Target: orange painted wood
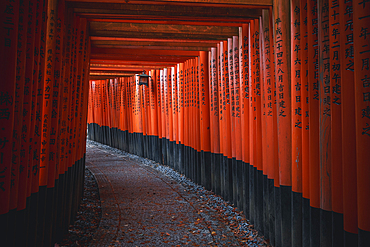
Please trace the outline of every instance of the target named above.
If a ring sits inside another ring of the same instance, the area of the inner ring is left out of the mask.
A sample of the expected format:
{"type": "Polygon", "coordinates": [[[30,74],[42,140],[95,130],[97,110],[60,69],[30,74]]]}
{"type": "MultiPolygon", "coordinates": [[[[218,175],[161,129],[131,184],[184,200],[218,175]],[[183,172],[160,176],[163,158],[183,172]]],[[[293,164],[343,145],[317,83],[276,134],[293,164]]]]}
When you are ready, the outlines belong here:
{"type": "Polygon", "coordinates": [[[194,59],[190,59],[189,78],[189,98],[190,102],[189,103],[189,109],[190,113],[189,122],[189,129],[190,145],[188,145],[194,149],[196,149],[196,124],[195,120],[196,120],[195,99],[195,68],[194,63],[195,63],[194,59]]]}
{"type": "Polygon", "coordinates": [[[114,54],[135,55],[145,55],[170,56],[187,56],[185,57],[193,56],[195,57],[199,55],[199,51],[186,51],[168,50],[160,49],[156,50],[150,49],[129,49],[109,48],[104,48],[92,47],[91,49],[91,53],[94,54],[114,54]]]}
{"type": "Polygon", "coordinates": [[[170,140],[170,125],[169,106],[169,95],[168,70],[169,69],[165,68],[163,70],[163,78],[164,96],[164,102],[163,100],[164,107],[165,125],[165,138],[168,140],[170,140]]]}
{"type": "MultiPolygon", "coordinates": [[[[31,193],[35,193],[39,191],[40,168],[41,148],[42,122],[42,117],[44,82],[45,59],[42,59],[42,54],[45,54],[45,40],[42,39],[43,35],[46,35],[46,22],[45,18],[40,18],[40,25],[37,27],[38,37],[35,45],[38,49],[38,55],[35,60],[35,62],[37,58],[38,64],[38,71],[34,75],[33,80],[37,82],[37,90],[35,91],[35,95],[36,99],[32,98],[35,103],[35,122],[32,124],[34,127],[31,133],[33,133],[32,141],[33,143],[33,157],[32,168],[33,172],[31,193]]],[[[40,10],[41,16],[46,14],[47,10],[47,6],[45,0],[43,5],[40,2],[40,10]]]]}
{"type": "Polygon", "coordinates": [[[309,158],[310,160],[309,151],[309,97],[308,66],[308,46],[307,17],[308,13],[307,6],[307,0],[303,0],[305,1],[301,1],[300,16],[300,35],[301,39],[300,43],[301,53],[301,60],[300,58],[301,66],[301,102],[302,136],[302,196],[308,200],[310,196],[309,177],[309,158]]]}
{"type": "Polygon", "coordinates": [[[0,107],[0,117],[1,121],[0,138],[1,143],[0,150],[0,195],[2,199],[0,203],[0,215],[9,212],[9,207],[12,175],[11,176],[12,164],[12,149],[13,127],[14,120],[15,94],[16,81],[17,49],[18,32],[19,12],[19,1],[12,1],[8,0],[0,2],[1,18],[1,22],[3,26],[1,33],[0,45],[1,53],[1,72],[3,76],[0,86],[0,94],[1,98],[0,107]]]}
{"type": "Polygon", "coordinates": [[[358,215],[358,228],[364,231],[370,232],[370,214],[369,210],[370,206],[370,179],[369,181],[370,168],[369,164],[370,156],[369,150],[370,144],[370,84],[369,80],[370,76],[369,54],[370,50],[370,43],[369,45],[370,35],[369,33],[370,29],[370,4],[363,1],[355,0],[353,3],[353,40],[355,49],[354,57],[355,81],[355,108],[356,130],[356,150],[357,172],[357,193],[358,215]]]}
{"type": "Polygon", "coordinates": [[[292,0],[291,3],[291,56],[291,93],[292,103],[291,112],[292,120],[291,118],[292,154],[291,160],[292,182],[292,190],[295,192],[302,193],[302,130],[303,126],[302,121],[302,83],[301,79],[302,75],[302,71],[301,67],[302,61],[302,49],[300,41],[302,36],[300,29],[300,21],[300,14],[302,7],[299,0],[292,0]]]}
{"type": "Polygon", "coordinates": [[[173,91],[172,85],[173,85],[172,81],[173,79],[172,71],[172,67],[169,67],[167,70],[167,74],[168,78],[167,82],[168,88],[167,95],[167,104],[168,106],[167,111],[169,119],[168,118],[169,134],[169,139],[170,141],[174,141],[174,136],[173,119],[174,117],[172,109],[173,109],[172,94],[172,89],[173,91]]]}
{"type": "MultiPolygon", "coordinates": [[[[77,73],[79,65],[77,65],[77,68],[72,70],[70,79],[72,84],[71,93],[72,94],[71,99],[70,106],[71,104],[69,115],[70,122],[70,126],[68,136],[68,162],[68,167],[71,168],[75,164],[76,158],[76,138],[77,120],[76,116],[78,107],[77,106],[77,99],[78,95],[77,90],[77,73]]],[[[73,25],[72,56],[71,64],[77,64],[79,56],[78,55],[78,47],[77,49],[79,38],[79,32],[80,18],[76,16],[73,20],[73,25]]],[[[107,111],[106,96],[106,86],[104,83],[103,85],[101,93],[103,93],[103,125],[107,124],[106,115],[107,111]]]]}
{"type": "Polygon", "coordinates": [[[27,18],[28,14],[28,7],[29,3],[20,2],[19,9],[18,34],[17,45],[17,50],[16,61],[17,65],[16,72],[14,106],[14,120],[13,127],[12,150],[12,159],[11,157],[12,165],[10,195],[11,195],[10,202],[10,210],[18,208],[19,190],[25,191],[26,176],[22,176],[24,181],[20,180],[21,172],[24,174],[24,165],[20,163],[21,149],[21,143],[23,112],[24,93],[25,81],[26,53],[26,40],[27,42],[26,32],[28,28],[27,18]]]}
{"type": "Polygon", "coordinates": [[[325,8],[324,6],[328,6],[328,0],[321,0],[318,1],[319,43],[320,48],[319,51],[319,91],[320,105],[319,128],[320,134],[319,136],[320,148],[320,204],[321,208],[328,211],[332,211],[331,190],[332,192],[331,183],[331,170],[332,166],[331,155],[331,116],[330,87],[330,68],[331,64],[330,53],[330,49],[324,48],[330,46],[329,39],[329,29],[327,24],[329,21],[329,8],[325,8]]]}
{"type": "Polygon", "coordinates": [[[213,113],[211,112],[210,118],[213,123],[212,128],[214,129],[211,129],[213,136],[212,140],[213,144],[213,153],[218,154],[220,153],[220,143],[219,138],[220,140],[219,125],[219,118],[218,97],[218,84],[216,63],[217,53],[217,49],[213,47],[211,49],[211,56],[212,66],[211,75],[212,75],[211,79],[212,87],[211,96],[213,100],[211,102],[214,104],[210,106],[213,107],[213,113]]]}
{"type": "Polygon", "coordinates": [[[195,76],[194,82],[195,100],[194,98],[195,108],[195,119],[194,117],[195,123],[195,147],[198,152],[202,151],[201,150],[200,144],[201,140],[200,134],[201,136],[200,129],[200,110],[199,91],[199,57],[196,57],[194,60],[194,78],[195,76]]]}
{"type": "Polygon", "coordinates": [[[62,114],[61,107],[63,94],[62,93],[65,81],[61,77],[63,70],[63,49],[64,41],[63,43],[64,31],[64,19],[65,11],[63,2],[59,2],[57,8],[57,13],[55,17],[54,28],[55,32],[54,61],[54,72],[52,75],[53,81],[52,83],[53,93],[51,97],[52,101],[51,106],[50,124],[51,124],[49,139],[50,137],[49,146],[49,161],[48,188],[54,187],[55,180],[59,178],[60,170],[60,155],[58,143],[59,139],[61,126],[59,125],[62,114]]]}
{"type": "Polygon", "coordinates": [[[199,92],[200,91],[200,122],[201,144],[201,150],[205,152],[210,152],[210,124],[209,93],[209,89],[208,85],[209,81],[208,74],[208,56],[207,52],[202,51],[200,54],[200,60],[199,58],[200,65],[199,69],[200,73],[199,92]]]}
{"type": "Polygon", "coordinates": [[[162,131],[161,106],[161,79],[160,70],[156,70],[156,92],[157,102],[156,100],[157,108],[157,123],[158,137],[161,138],[162,138],[162,131]]]}
{"type": "Polygon", "coordinates": [[[179,96],[178,94],[179,108],[178,116],[179,118],[178,122],[179,136],[179,142],[182,144],[184,144],[184,117],[185,97],[185,87],[184,74],[185,76],[184,67],[184,63],[180,63],[178,66],[179,76],[178,84],[179,96]]]}
{"type": "Polygon", "coordinates": [[[211,50],[210,52],[209,50],[207,59],[208,63],[208,83],[209,97],[210,115],[210,149],[213,154],[214,152],[214,139],[213,124],[214,126],[213,117],[214,113],[213,100],[214,100],[212,92],[212,69],[213,63],[211,57],[211,50]]]}
{"type": "Polygon", "coordinates": [[[241,39],[242,47],[240,47],[240,52],[242,57],[240,60],[240,70],[241,74],[240,78],[241,82],[240,84],[241,114],[241,125],[242,147],[242,160],[246,163],[250,163],[249,154],[249,123],[250,125],[249,118],[249,98],[250,94],[249,87],[249,68],[250,70],[249,63],[249,59],[250,55],[249,48],[249,25],[245,23],[242,27],[242,35],[241,39]]]}
{"type": "Polygon", "coordinates": [[[261,163],[262,171],[263,175],[267,175],[268,171],[267,158],[267,152],[266,154],[267,146],[266,125],[265,123],[267,122],[266,117],[266,100],[265,87],[266,89],[265,80],[265,62],[263,54],[264,44],[263,18],[261,15],[259,22],[260,22],[259,29],[259,46],[261,50],[260,55],[260,89],[261,95],[260,99],[261,103],[260,102],[261,108],[260,106],[261,122],[261,156],[262,158],[261,163]]]}
{"type": "Polygon", "coordinates": [[[319,57],[318,38],[317,9],[317,3],[312,1],[307,1],[307,21],[308,25],[307,29],[308,33],[308,70],[309,92],[309,154],[310,160],[309,162],[310,206],[317,208],[320,208],[320,171],[319,166],[320,162],[319,155],[319,84],[318,86],[319,78],[318,69],[319,57]]]}
{"type": "Polygon", "coordinates": [[[263,157],[266,162],[266,164],[264,160],[264,170],[266,165],[267,171],[267,175],[269,179],[274,179],[274,173],[276,158],[274,152],[274,145],[276,145],[274,138],[274,132],[277,132],[274,128],[274,117],[275,101],[273,100],[274,96],[275,81],[274,78],[273,52],[272,19],[271,20],[272,13],[268,10],[264,10],[262,17],[262,31],[261,36],[263,47],[262,59],[264,66],[264,97],[265,113],[266,121],[261,123],[265,125],[266,139],[265,148],[263,149],[264,155],[263,157]]]}
{"type": "MultiPolygon", "coordinates": [[[[58,138],[59,145],[60,159],[60,173],[63,174],[67,171],[68,167],[68,140],[69,136],[68,129],[68,118],[70,113],[71,103],[71,73],[72,51],[72,18],[66,18],[63,24],[65,27],[65,49],[64,56],[63,60],[64,64],[62,75],[63,80],[65,83],[61,92],[62,96],[62,108],[60,114],[61,118],[60,125],[60,138],[58,138]]],[[[94,109],[98,108],[99,110],[94,112],[94,119],[98,124],[101,117],[100,112],[100,99],[97,98],[97,87],[100,87],[96,83],[92,83],[92,92],[94,96],[94,109]]],[[[70,13],[66,16],[70,17],[70,13]]]]}
{"type": "Polygon", "coordinates": [[[218,92],[219,102],[218,100],[219,114],[219,125],[220,145],[220,153],[224,153],[223,137],[223,133],[224,123],[223,125],[224,120],[223,103],[224,99],[223,96],[222,77],[223,73],[222,75],[221,63],[222,65],[221,59],[222,61],[221,45],[219,44],[217,44],[217,76],[218,92]]]}
{"type": "Polygon", "coordinates": [[[235,156],[237,160],[242,160],[241,127],[241,120],[240,97],[240,87],[239,58],[239,36],[233,36],[233,47],[232,45],[233,51],[233,60],[234,90],[234,111],[233,118],[234,116],[235,149],[235,156]]]}
{"type": "Polygon", "coordinates": [[[150,72],[149,70],[150,79],[149,88],[150,108],[150,122],[151,120],[150,129],[150,135],[154,136],[158,136],[158,129],[157,110],[157,93],[156,95],[157,85],[156,70],[151,70],[150,72]]]}
{"type": "MultiPolygon", "coordinates": [[[[76,61],[78,65],[76,72],[76,83],[77,81],[76,90],[76,106],[74,118],[75,118],[74,138],[74,145],[73,156],[72,160],[75,162],[82,158],[81,153],[82,147],[86,146],[82,144],[81,136],[85,136],[86,130],[86,125],[82,127],[83,123],[82,117],[84,98],[83,93],[86,89],[85,88],[85,82],[83,76],[84,65],[83,61],[84,53],[84,48],[88,47],[85,42],[87,21],[85,18],[81,18],[78,26],[77,33],[77,37],[76,54],[77,56],[76,61]],[[84,134],[81,133],[83,128],[84,134]]],[[[108,123],[111,128],[112,126],[112,105],[111,103],[112,99],[112,95],[107,94],[108,104],[107,109],[109,118],[108,119],[108,123]]],[[[112,84],[108,84],[106,88],[107,91],[111,91],[112,84]]]]}
{"type": "Polygon", "coordinates": [[[222,65],[223,63],[222,70],[222,82],[223,98],[224,96],[223,103],[223,137],[224,157],[232,158],[231,134],[231,121],[230,116],[231,118],[230,97],[229,77],[228,60],[228,42],[227,40],[220,43],[220,51],[223,57],[221,60],[222,65]]]}
{"type": "Polygon", "coordinates": [[[232,38],[228,38],[227,44],[228,58],[228,62],[229,82],[229,87],[230,107],[230,114],[231,134],[231,143],[232,157],[236,159],[236,151],[235,132],[235,99],[234,92],[235,94],[234,87],[234,61],[233,63],[234,58],[233,45],[233,40],[232,38]]]}
{"type": "Polygon", "coordinates": [[[255,87],[255,70],[255,44],[254,46],[255,39],[254,41],[255,34],[254,36],[255,30],[255,19],[250,22],[250,62],[251,66],[250,70],[249,87],[250,94],[249,117],[249,131],[250,135],[249,140],[250,156],[250,163],[254,168],[256,165],[256,152],[257,148],[255,147],[256,143],[255,141],[256,139],[256,123],[255,119],[256,117],[255,113],[256,109],[255,94],[256,94],[255,87]]]}
{"type": "Polygon", "coordinates": [[[274,45],[275,47],[275,72],[277,92],[277,129],[278,133],[279,159],[280,177],[279,175],[280,185],[291,186],[291,162],[292,158],[291,145],[291,99],[290,90],[291,86],[290,69],[290,51],[289,32],[290,18],[289,5],[289,1],[274,1],[274,4],[278,4],[279,8],[274,10],[275,26],[276,32],[274,45]]]}
{"type": "Polygon", "coordinates": [[[36,66],[34,64],[34,60],[36,23],[36,19],[37,7],[36,2],[28,7],[28,9],[26,12],[28,15],[26,19],[28,23],[29,27],[26,34],[27,38],[26,44],[26,55],[25,78],[24,90],[23,113],[22,125],[21,148],[20,162],[24,167],[24,171],[20,173],[19,195],[18,200],[18,205],[17,209],[20,210],[24,209],[26,206],[26,198],[30,195],[31,179],[31,173],[32,169],[31,164],[32,159],[30,155],[32,151],[32,144],[30,140],[31,132],[31,124],[32,100],[32,96],[34,83],[32,80],[33,75],[33,71],[36,66]]]}
{"type": "Polygon", "coordinates": [[[338,155],[342,153],[342,128],[341,117],[342,119],[341,110],[341,89],[340,66],[340,56],[341,52],[340,45],[340,24],[341,20],[339,14],[339,4],[331,1],[329,1],[329,23],[330,61],[331,65],[330,76],[330,80],[331,120],[331,141],[331,177],[332,199],[332,211],[339,213],[343,213],[343,184],[342,155],[338,155]]]}
{"type": "Polygon", "coordinates": [[[161,122],[162,138],[166,138],[166,124],[165,107],[165,94],[164,87],[165,89],[164,80],[164,70],[161,70],[160,73],[160,83],[161,91],[160,89],[161,97],[161,122]]]}
{"type": "Polygon", "coordinates": [[[120,78],[121,86],[121,97],[120,116],[120,129],[123,131],[127,131],[128,129],[128,123],[127,116],[128,112],[127,105],[127,90],[126,86],[128,78],[120,78]]]}
{"type": "Polygon", "coordinates": [[[256,159],[256,165],[257,169],[261,171],[263,170],[262,163],[262,126],[261,105],[262,99],[261,82],[263,81],[262,76],[262,71],[260,41],[260,22],[257,18],[254,23],[255,27],[254,37],[255,51],[255,57],[254,61],[255,65],[255,95],[256,105],[255,114],[256,134],[255,141],[256,159]]]}
{"type": "MultiPolygon", "coordinates": [[[[83,62],[82,79],[84,83],[84,87],[83,89],[82,96],[83,100],[81,105],[82,109],[82,113],[81,117],[82,121],[80,130],[81,136],[80,138],[81,142],[80,148],[81,146],[80,155],[80,160],[83,159],[86,153],[86,145],[87,131],[83,129],[85,128],[82,126],[87,126],[87,116],[88,110],[87,112],[88,102],[88,91],[89,87],[88,83],[89,79],[89,65],[90,51],[91,45],[89,37],[89,30],[86,24],[85,29],[86,33],[84,41],[85,42],[83,56],[83,62]]],[[[118,123],[117,121],[117,125],[118,127],[118,123]]]]}

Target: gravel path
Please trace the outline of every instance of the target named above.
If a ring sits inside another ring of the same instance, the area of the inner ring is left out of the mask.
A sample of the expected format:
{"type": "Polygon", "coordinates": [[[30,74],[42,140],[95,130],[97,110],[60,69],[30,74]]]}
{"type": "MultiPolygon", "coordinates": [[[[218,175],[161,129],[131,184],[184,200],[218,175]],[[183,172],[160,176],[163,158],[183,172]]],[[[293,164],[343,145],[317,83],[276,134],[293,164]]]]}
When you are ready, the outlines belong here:
{"type": "MultiPolygon", "coordinates": [[[[268,244],[249,223],[242,214],[226,202],[222,198],[194,183],[172,169],[149,160],[99,143],[88,140],[87,145],[86,166],[95,176],[99,187],[102,213],[102,217],[98,229],[96,229],[96,219],[93,220],[95,227],[79,227],[73,226],[69,234],[59,246],[182,246],[186,245],[195,246],[268,246],[268,244]],[[78,240],[77,233],[75,229],[79,230],[82,235],[78,240]],[[83,228],[89,228],[85,234],[83,228]],[[93,237],[90,233],[95,230],[93,237]]],[[[90,211],[89,207],[81,207],[82,211],[90,211]]],[[[81,218],[75,224],[81,224],[81,218]]],[[[98,211],[94,206],[93,212],[98,211]]],[[[87,176],[91,175],[86,171],[87,176]]],[[[91,216],[81,216],[87,218],[91,216]]]]}

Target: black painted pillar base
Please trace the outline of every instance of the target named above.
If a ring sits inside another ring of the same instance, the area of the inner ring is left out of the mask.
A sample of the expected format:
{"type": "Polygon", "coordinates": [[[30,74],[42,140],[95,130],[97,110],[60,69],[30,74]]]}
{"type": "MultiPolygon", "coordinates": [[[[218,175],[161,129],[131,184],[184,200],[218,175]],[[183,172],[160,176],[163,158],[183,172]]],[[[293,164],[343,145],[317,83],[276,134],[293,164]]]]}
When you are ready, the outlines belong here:
{"type": "Polygon", "coordinates": [[[238,192],[237,194],[236,205],[241,212],[243,209],[243,204],[244,200],[243,197],[244,193],[243,178],[243,169],[244,171],[243,163],[241,160],[237,160],[236,169],[237,167],[237,173],[236,175],[238,192]]]}
{"type": "Polygon", "coordinates": [[[310,200],[306,198],[302,198],[302,247],[310,247],[310,200]]]}
{"type": "Polygon", "coordinates": [[[184,175],[188,178],[190,178],[189,167],[190,158],[189,153],[189,147],[185,145],[184,146],[184,175]]]}
{"type": "Polygon", "coordinates": [[[213,172],[213,176],[212,187],[215,194],[220,195],[221,195],[221,188],[223,179],[222,176],[223,167],[222,163],[223,159],[223,155],[221,154],[215,154],[214,157],[213,165],[214,169],[213,172]]]}
{"type": "Polygon", "coordinates": [[[300,193],[292,191],[291,193],[291,197],[292,205],[291,203],[292,210],[291,217],[292,237],[292,246],[302,246],[302,193],[300,193]]]}
{"type": "Polygon", "coordinates": [[[267,175],[264,175],[263,173],[263,199],[262,197],[263,203],[263,221],[262,219],[263,225],[263,234],[268,240],[270,237],[270,227],[269,222],[269,199],[268,184],[268,180],[267,175]]]}
{"type": "Polygon", "coordinates": [[[332,246],[332,211],[328,211],[326,210],[320,209],[320,246],[332,246]]]}
{"type": "Polygon", "coordinates": [[[285,186],[281,185],[280,187],[281,197],[281,204],[282,222],[281,220],[282,228],[282,246],[287,247],[292,246],[292,237],[291,232],[292,234],[291,215],[291,209],[292,211],[291,204],[291,190],[291,186],[285,186]]]}
{"type": "MultiPolygon", "coordinates": [[[[16,231],[18,234],[22,234],[22,237],[18,236],[16,236],[15,241],[15,246],[27,246],[27,231],[28,233],[27,224],[27,220],[29,211],[28,208],[25,208],[25,209],[17,211],[16,220],[16,231]]],[[[1,219],[0,221],[1,223],[1,219]]]]}
{"type": "Polygon", "coordinates": [[[179,146],[179,154],[178,152],[179,160],[179,168],[180,174],[185,174],[185,165],[184,161],[185,162],[184,158],[185,154],[184,151],[185,153],[185,147],[184,145],[180,143],[179,146]]]}
{"type": "Polygon", "coordinates": [[[232,194],[231,192],[230,194],[230,189],[232,193],[232,185],[232,183],[230,187],[232,172],[231,168],[232,166],[231,161],[232,160],[227,157],[223,156],[223,190],[221,193],[221,195],[224,199],[225,200],[230,202],[232,199],[232,194]]]}
{"type": "Polygon", "coordinates": [[[264,232],[263,217],[263,213],[264,209],[263,204],[263,194],[263,174],[262,170],[259,170],[255,169],[255,179],[256,184],[255,189],[255,194],[256,206],[255,210],[256,214],[256,221],[255,226],[258,231],[263,232],[264,232]]]}
{"type": "Polygon", "coordinates": [[[169,163],[170,167],[174,168],[175,159],[174,158],[174,148],[175,142],[171,141],[169,141],[169,153],[168,151],[169,163]]]}
{"type": "Polygon", "coordinates": [[[272,179],[267,179],[268,193],[269,200],[268,201],[267,217],[268,217],[269,234],[270,244],[274,246],[275,244],[275,193],[274,180],[272,179]]]}
{"type": "Polygon", "coordinates": [[[38,220],[38,209],[39,197],[39,193],[32,193],[30,197],[30,211],[28,221],[27,220],[28,224],[27,227],[29,230],[27,234],[28,243],[26,244],[29,246],[37,246],[36,241],[37,243],[37,228],[39,223],[38,220]]]}
{"type": "Polygon", "coordinates": [[[249,219],[252,224],[256,224],[256,217],[257,219],[256,210],[256,184],[257,182],[255,178],[256,168],[251,165],[249,167],[249,175],[248,173],[249,179],[249,211],[250,209],[249,219]]]}
{"type": "Polygon", "coordinates": [[[179,158],[178,160],[179,147],[178,142],[177,144],[174,140],[173,145],[174,145],[173,148],[173,159],[174,165],[173,163],[174,168],[178,173],[179,171],[179,158]]]}
{"type": "Polygon", "coordinates": [[[194,181],[194,159],[195,161],[194,156],[194,149],[191,147],[188,148],[189,158],[189,165],[188,163],[189,171],[189,176],[190,180],[194,181]]]}
{"type": "Polygon", "coordinates": [[[212,190],[212,178],[214,175],[214,167],[215,163],[212,164],[211,161],[211,154],[212,153],[208,152],[201,151],[201,176],[202,174],[201,180],[202,185],[208,190],[212,190]]]}
{"type": "Polygon", "coordinates": [[[38,216],[37,235],[37,246],[43,246],[44,235],[45,231],[45,226],[46,206],[46,202],[47,190],[46,186],[41,186],[40,185],[38,194],[39,194],[38,216]]]}
{"type": "Polygon", "coordinates": [[[237,206],[238,190],[238,184],[237,175],[238,171],[237,166],[237,161],[235,157],[234,156],[231,160],[232,173],[231,176],[232,176],[231,183],[233,193],[232,196],[232,202],[234,206],[237,206]]]}
{"type": "Polygon", "coordinates": [[[281,200],[281,192],[280,194],[281,188],[279,187],[274,187],[275,191],[275,246],[278,247],[283,247],[282,242],[282,231],[281,226],[282,228],[281,219],[282,221],[281,207],[282,209],[281,200]]]}
{"type": "Polygon", "coordinates": [[[198,184],[201,184],[204,186],[206,185],[202,184],[202,178],[201,165],[201,159],[202,157],[201,152],[203,151],[197,151],[196,149],[196,179],[198,184]]]}
{"type": "Polygon", "coordinates": [[[332,212],[332,246],[339,247],[343,247],[344,245],[344,231],[343,218],[343,214],[332,212]]]}
{"type": "MultiPolygon", "coordinates": [[[[346,247],[355,246],[359,246],[358,240],[359,238],[358,234],[352,233],[345,231],[344,238],[344,246],[346,247]]],[[[365,244],[364,246],[366,246],[365,244]]]]}
{"type": "Polygon", "coordinates": [[[359,229],[358,232],[358,246],[361,247],[369,246],[370,244],[370,231],[367,231],[359,229]]]}
{"type": "Polygon", "coordinates": [[[310,245],[311,247],[320,246],[320,210],[321,209],[310,206],[310,215],[311,221],[310,219],[311,224],[310,237],[310,245]]]}
{"type": "Polygon", "coordinates": [[[248,219],[250,218],[249,207],[250,200],[249,193],[249,171],[250,167],[249,163],[242,162],[243,170],[242,174],[243,180],[242,184],[243,188],[243,210],[246,217],[248,219]]]}
{"type": "Polygon", "coordinates": [[[47,188],[46,199],[46,208],[45,225],[44,242],[44,246],[51,246],[53,238],[52,239],[53,234],[54,222],[53,220],[56,208],[55,201],[55,187],[51,187],[53,188],[47,188]]]}

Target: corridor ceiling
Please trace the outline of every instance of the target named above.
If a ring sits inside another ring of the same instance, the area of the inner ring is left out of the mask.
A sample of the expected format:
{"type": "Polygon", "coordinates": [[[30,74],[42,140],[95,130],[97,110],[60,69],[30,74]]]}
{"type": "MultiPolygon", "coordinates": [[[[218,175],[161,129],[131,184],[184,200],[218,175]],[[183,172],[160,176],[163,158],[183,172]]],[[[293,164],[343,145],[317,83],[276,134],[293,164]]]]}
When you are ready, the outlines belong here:
{"type": "Polygon", "coordinates": [[[253,19],[261,17],[262,9],[269,9],[272,5],[272,0],[176,0],[172,1],[166,0],[156,1],[144,0],[140,1],[118,0],[66,0],[68,7],[73,9],[76,14],[87,19],[90,26],[91,47],[90,68],[90,79],[99,79],[126,76],[130,76],[141,73],[143,69],[158,69],[173,66],[188,59],[198,56],[198,51],[207,51],[212,47],[216,47],[217,43],[233,36],[239,35],[239,27],[253,19]]]}

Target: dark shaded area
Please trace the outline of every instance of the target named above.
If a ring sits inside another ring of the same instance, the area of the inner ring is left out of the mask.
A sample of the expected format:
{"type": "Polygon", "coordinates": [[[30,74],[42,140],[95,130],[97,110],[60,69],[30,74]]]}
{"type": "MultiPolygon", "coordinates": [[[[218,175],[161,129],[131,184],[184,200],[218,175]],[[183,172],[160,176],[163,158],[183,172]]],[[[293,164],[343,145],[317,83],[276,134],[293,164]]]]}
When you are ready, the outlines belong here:
{"type": "Polygon", "coordinates": [[[95,232],[99,226],[102,215],[101,205],[99,191],[97,182],[93,174],[87,169],[85,169],[85,173],[84,192],[79,209],[76,216],[76,220],[74,225],[69,226],[68,233],[59,244],[59,246],[89,246],[89,244],[92,240],[95,232]]]}

